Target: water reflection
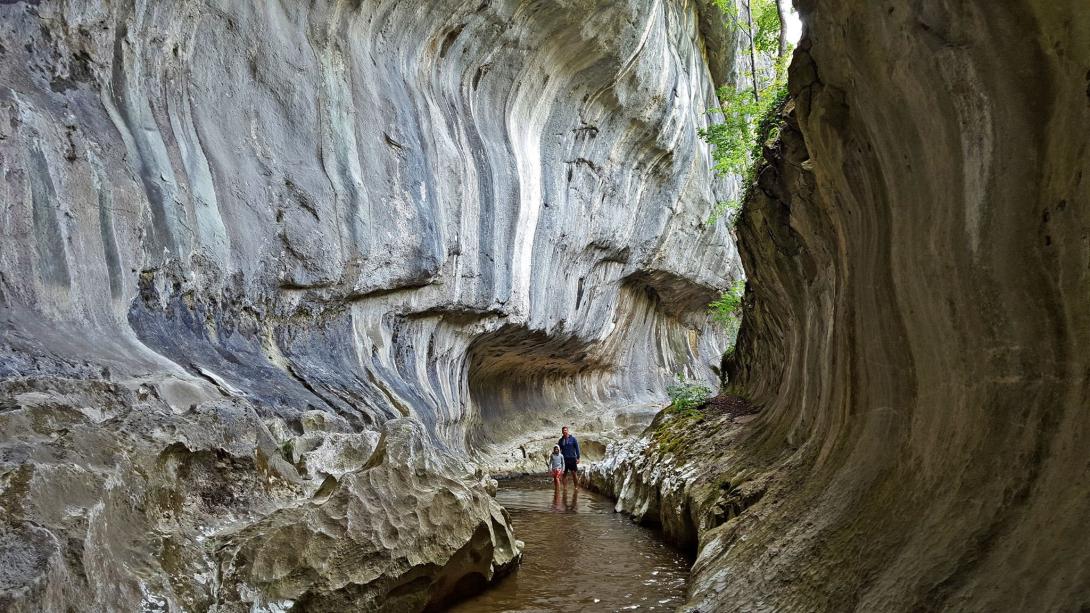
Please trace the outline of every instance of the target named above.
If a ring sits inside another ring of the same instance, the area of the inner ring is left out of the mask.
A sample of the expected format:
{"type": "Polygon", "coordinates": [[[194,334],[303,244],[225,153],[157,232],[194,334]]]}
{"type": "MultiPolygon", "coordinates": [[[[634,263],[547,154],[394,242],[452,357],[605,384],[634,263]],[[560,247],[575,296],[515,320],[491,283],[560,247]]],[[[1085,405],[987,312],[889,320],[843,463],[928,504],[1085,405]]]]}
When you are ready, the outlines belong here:
{"type": "Polygon", "coordinates": [[[567,512],[574,513],[578,511],[578,504],[579,488],[572,488],[570,501],[568,495],[568,489],[554,484],[553,488],[554,490],[551,510],[555,512],[567,512]]]}
{"type": "Polygon", "coordinates": [[[538,477],[502,482],[497,498],[510,512],[517,537],[526,543],[523,561],[519,570],[482,595],[456,606],[453,611],[468,612],[587,610],[592,611],[671,611],[684,602],[689,563],[684,557],[664,544],[654,532],[636,525],[623,515],[613,512],[613,502],[592,492],[571,487],[554,487],[550,479],[538,477]]]}

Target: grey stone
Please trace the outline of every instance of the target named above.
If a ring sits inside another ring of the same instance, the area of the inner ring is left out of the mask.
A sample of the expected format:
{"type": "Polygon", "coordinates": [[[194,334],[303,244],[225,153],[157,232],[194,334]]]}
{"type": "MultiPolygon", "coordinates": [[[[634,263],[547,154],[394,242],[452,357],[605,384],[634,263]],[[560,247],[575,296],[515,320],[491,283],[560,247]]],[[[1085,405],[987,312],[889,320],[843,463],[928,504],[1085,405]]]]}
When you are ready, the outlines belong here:
{"type": "Polygon", "coordinates": [[[545,441],[570,421],[591,448],[640,429],[674,372],[713,382],[727,333],[708,324],[705,305],[742,273],[725,222],[704,223],[731,185],[710,175],[709,151],[697,137],[732,53],[727,40],[707,34],[712,3],[675,0],[420,2],[321,0],[312,4],[184,1],[0,2],[0,522],[4,550],[0,602],[13,610],[149,610],[417,609],[481,586],[514,564],[520,553],[485,470],[502,470],[506,452],[545,441]]]}
{"type": "Polygon", "coordinates": [[[655,436],[640,448],[617,447],[595,480],[638,516],[653,513],[699,536],[688,611],[1073,611],[1090,604],[1090,482],[1085,443],[1090,429],[1087,358],[1090,354],[1088,235],[1090,224],[1090,108],[1086,90],[1090,53],[1087,5],[1077,1],[939,2],[890,3],[808,0],[796,2],[808,26],[791,66],[791,102],[738,225],[739,247],[748,273],[747,308],[736,351],[726,365],[730,388],[762,409],[744,423],[710,416],[678,437],[655,436]]]}

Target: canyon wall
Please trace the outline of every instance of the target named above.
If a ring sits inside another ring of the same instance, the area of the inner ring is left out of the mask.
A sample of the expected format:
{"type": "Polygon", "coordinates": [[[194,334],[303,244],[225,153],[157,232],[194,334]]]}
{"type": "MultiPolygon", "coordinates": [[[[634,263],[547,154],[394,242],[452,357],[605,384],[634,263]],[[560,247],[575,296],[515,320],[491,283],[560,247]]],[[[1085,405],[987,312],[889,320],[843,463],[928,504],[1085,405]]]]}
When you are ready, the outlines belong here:
{"type": "Polygon", "coordinates": [[[236,609],[421,607],[480,586],[517,562],[519,546],[488,490],[495,485],[467,459],[498,470],[537,467],[536,447],[570,422],[595,453],[606,440],[643,429],[674,372],[713,382],[727,338],[706,318],[706,304],[742,273],[725,222],[705,223],[729,186],[711,176],[708,150],[696,137],[734,54],[712,3],[688,0],[400,2],[378,0],[101,2],[0,2],[0,494],[4,570],[0,601],[10,609],[236,609]]]}
{"type": "Polygon", "coordinates": [[[596,483],[620,496],[621,506],[699,543],[689,607],[694,610],[785,611],[1072,611],[1090,608],[1090,466],[1084,444],[1090,433],[1090,157],[1090,12],[1084,2],[842,2],[803,0],[796,3],[808,28],[790,67],[790,101],[765,145],[765,161],[737,228],[748,279],[745,316],[735,352],[727,364],[730,392],[761,411],[755,418],[708,410],[698,418],[666,414],[642,443],[615,448],[596,483]]]}

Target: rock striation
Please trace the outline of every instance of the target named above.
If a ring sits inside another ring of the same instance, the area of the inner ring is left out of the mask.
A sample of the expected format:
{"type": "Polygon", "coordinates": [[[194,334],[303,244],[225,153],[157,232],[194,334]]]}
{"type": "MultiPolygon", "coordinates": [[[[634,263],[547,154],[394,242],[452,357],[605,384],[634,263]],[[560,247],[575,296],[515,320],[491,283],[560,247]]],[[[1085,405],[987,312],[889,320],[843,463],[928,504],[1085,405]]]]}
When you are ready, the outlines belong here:
{"type": "Polygon", "coordinates": [[[750,421],[708,415],[683,433],[674,453],[662,452],[672,433],[653,428],[643,445],[615,447],[597,483],[621,495],[621,506],[699,535],[689,609],[735,611],[1071,611],[1090,607],[1090,469],[1082,443],[1090,432],[1087,407],[1090,346],[1090,161],[1087,148],[1090,119],[1090,20],[1081,2],[905,3],[797,1],[807,27],[789,72],[793,100],[784,110],[738,227],[739,246],[748,276],[747,307],[736,350],[726,365],[730,389],[761,409],[750,421]]]}
{"type": "Polygon", "coordinates": [[[443,1],[323,0],[314,3],[149,1],[52,3],[0,1],[0,561],[0,607],[15,610],[268,610],[419,609],[480,585],[508,569],[520,553],[502,511],[488,495],[492,483],[466,460],[497,470],[537,467],[536,445],[569,422],[593,450],[648,423],[674,372],[713,381],[727,338],[707,320],[705,305],[742,272],[725,223],[705,224],[712,205],[730,186],[710,176],[708,151],[696,137],[732,57],[730,39],[708,25],[721,18],[706,0],[443,1]]]}

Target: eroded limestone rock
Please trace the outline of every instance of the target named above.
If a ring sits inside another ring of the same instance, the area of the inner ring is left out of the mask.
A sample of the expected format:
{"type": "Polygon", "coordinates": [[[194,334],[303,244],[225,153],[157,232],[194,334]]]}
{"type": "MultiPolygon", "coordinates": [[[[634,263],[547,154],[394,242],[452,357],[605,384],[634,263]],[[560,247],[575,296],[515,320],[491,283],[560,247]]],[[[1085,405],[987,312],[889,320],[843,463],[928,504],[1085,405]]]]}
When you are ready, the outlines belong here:
{"type": "MultiPolygon", "coordinates": [[[[701,611],[1064,611],[1085,609],[1090,601],[1090,476],[1083,444],[1090,430],[1087,357],[1090,353],[1090,247],[1090,99],[1090,22],[1084,2],[1054,1],[877,3],[807,0],[797,2],[808,29],[791,66],[792,103],[773,143],[737,228],[748,276],[747,310],[734,356],[727,366],[731,388],[762,408],[753,422],[709,431],[699,423],[680,444],[703,468],[679,488],[641,460],[617,459],[621,470],[602,480],[638,511],[657,495],[681,490],[708,518],[715,497],[694,496],[701,483],[753,484],[737,493],[743,503],[763,489],[763,496],[701,535],[689,607],[701,611]],[[617,486],[630,478],[639,484],[633,496],[617,486]]],[[[662,462],[660,472],[684,476],[662,462]]]]}
{"type": "Polygon", "coordinates": [[[767,489],[767,476],[744,470],[739,471],[731,444],[753,418],[753,407],[741,399],[734,399],[743,411],[731,411],[715,406],[703,406],[695,416],[678,414],[668,409],[659,414],[648,429],[640,436],[611,444],[602,460],[590,464],[582,476],[587,486],[616,499],[616,511],[630,515],[635,521],[661,529],[664,537],[675,545],[697,555],[697,568],[702,562],[704,553],[697,548],[705,546],[714,530],[742,512],[762,497],[767,489]]]}
{"type": "Polygon", "coordinates": [[[621,433],[625,416],[662,399],[664,383],[677,372],[712,381],[727,335],[707,322],[706,304],[742,272],[725,222],[705,224],[713,204],[727,195],[728,183],[714,178],[697,130],[706,125],[730,46],[721,32],[705,41],[710,1],[566,0],[527,10],[517,1],[416,3],[336,0],[266,10],[243,3],[202,4],[180,1],[142,4],[17,2],[0,5],[0,39],[25,41],[0,50],[0,148],[4,161],[4,223],[0,225],[0,293],[12,326],[39,343],[22,351],[111,365],[118,377],[162,371],[257,400],[266,411],[288,417],[308,408],[339,413],[357,428],[411,413],[452,448],[470,448],[485,460],[552,433],[567,420],[621,433]]]}
{"type": "Polygon", "coordinates": [[[376,610],[381,611],[418,610],[479,589],[517,563],[521,548],[512,536],[505,511],[493,500],[486,484],[473,482],[473,469],[455,458],[437,453],[417,422],[401,419],[387,422],[374,450],[363,469],[336,476],[328,475],[311,500],[276,511],[254,523],[216,535],[211,546],[222,554],[219,582],[220,598],[266,607],[289,601],[308,611],[376,610]]]}
{"type": "Polygon", "coordinates": [[[12,610],[136,610],[416,608],[490,580],[518,555],[503,515],[488,498],[496,482],[463,466],[467,456],[501,469],[499,458],[572,422],[589,443],[639,429],[675,371],[712,381],[726,335],[708,324],[704,305],[741,273],[725,223],[705,224],[712,205],[729,187],[711,176],[707,149],[697,137],[731,54],[721,32],[707,38],[710,1],[568,0],[531,6],[514,0],[419,2],[323,0],[309,4],[169,1],[89,2],[0,2],[0,545],[0,600],[12,610]]]}
{"type": "Polygon", "coordinates": [[[237,402],[206,402],[181,415],[153,397],[143,401],[120,385],[40,380],[8,380],[3,387],[15,401],[0,414],[5,439],[0,448],[2,543],[6,564],[0,598],[8,610],[114,609],[275,610],[298,603],[310,610],[340,610],[347,606],[371,610],[414,610],[482,585],[516,564],[521,549],[479,470],[438,447],[417,421],[396,418],[383,424],[381,431],[350,434],[312,429],[276,440],[270,432],[284,422],[259,420],[251,407],[237,402]],[[322,436],[367,457],[347,471],[341,463],[330,469],[305,457],[293,465],[283,451],[322,436]],[[105,421],[80,410],[85,403],[117,411],[105,421]]]}

